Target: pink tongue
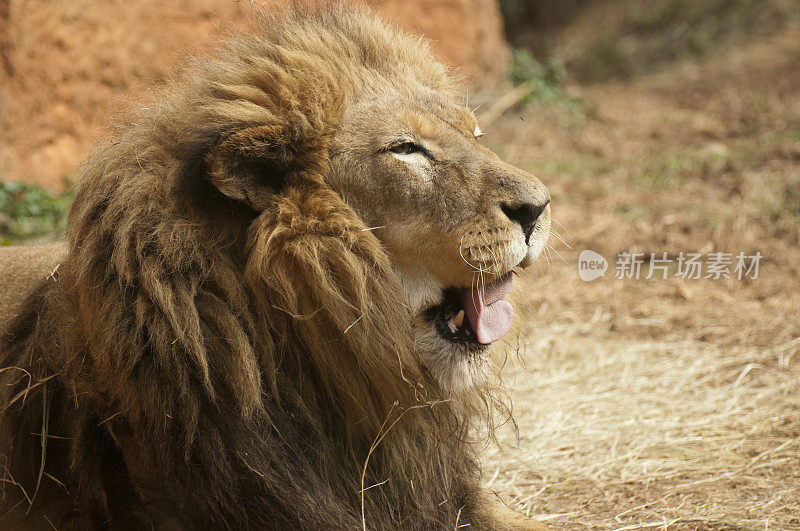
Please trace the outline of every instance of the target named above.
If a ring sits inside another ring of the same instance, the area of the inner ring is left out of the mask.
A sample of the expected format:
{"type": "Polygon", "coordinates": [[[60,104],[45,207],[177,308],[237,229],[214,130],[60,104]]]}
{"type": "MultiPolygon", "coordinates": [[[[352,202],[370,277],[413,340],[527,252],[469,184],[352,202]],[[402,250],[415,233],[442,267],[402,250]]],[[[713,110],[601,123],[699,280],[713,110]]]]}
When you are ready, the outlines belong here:
{"type": "Polygon", "coordinates": [[[511,304],[503,299],[510,292],[513,280],[511,273],[507,274],[484,286],[483,291],[477,288],[467,289],[462,289],[460,293],[467,320],[471,328],[475,333],[479,342],[483,344],[488,344],[503,338],[509,331],[513,315],[513,308],[511,304]]]}

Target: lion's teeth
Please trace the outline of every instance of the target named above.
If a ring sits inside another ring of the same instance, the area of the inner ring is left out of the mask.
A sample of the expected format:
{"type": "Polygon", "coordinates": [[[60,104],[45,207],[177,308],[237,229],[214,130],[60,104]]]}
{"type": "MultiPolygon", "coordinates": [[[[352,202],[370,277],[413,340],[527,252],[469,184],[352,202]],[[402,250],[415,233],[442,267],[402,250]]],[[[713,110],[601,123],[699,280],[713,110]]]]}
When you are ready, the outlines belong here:
{"type": "Polygon", "coordinates": [[[465,312],[462,308],[455,316],[453,321],[456,327],[461,327],[463,323],[465,314],[465,312]]]}

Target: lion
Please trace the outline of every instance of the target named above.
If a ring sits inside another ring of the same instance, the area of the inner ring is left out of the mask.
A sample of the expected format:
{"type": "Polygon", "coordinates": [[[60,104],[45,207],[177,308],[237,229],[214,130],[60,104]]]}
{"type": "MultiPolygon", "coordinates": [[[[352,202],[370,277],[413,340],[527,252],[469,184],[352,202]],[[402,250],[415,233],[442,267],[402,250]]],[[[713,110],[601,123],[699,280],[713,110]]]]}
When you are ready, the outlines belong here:
{"type": "Polygon", "coordinates": [[[256,33],[235,39],[210,58],[199,60],[119,123],[111,140],[94,151],[83,166],[68,221],[66,256],[57,252],[11,320],[0,344],[0,439],[5,527],[331,528],[410,528],[537,529],[541,525],[508,509],[480,485],[478,420],[492,407],[492,349],[511,327],[514,307],[507,301],[515,272],[537,259],[550,233],[550,195],[540,180],[502,161],[480,141],[481,131],[474,114],[464,106],[457,78],[434,58],[424,40],[399,32],[363,11],[329,7],[267,16],[256,33]]]}
{"type": "Polygon", "coordinates": [[[34,246],[0,247],[0,334],[3,330],[3,325],[9,322],[17,313],[27,297],[34,291],[37,285],[52,274],[67,253],[67,248],[63,242],[54,242],[34,246]]]}

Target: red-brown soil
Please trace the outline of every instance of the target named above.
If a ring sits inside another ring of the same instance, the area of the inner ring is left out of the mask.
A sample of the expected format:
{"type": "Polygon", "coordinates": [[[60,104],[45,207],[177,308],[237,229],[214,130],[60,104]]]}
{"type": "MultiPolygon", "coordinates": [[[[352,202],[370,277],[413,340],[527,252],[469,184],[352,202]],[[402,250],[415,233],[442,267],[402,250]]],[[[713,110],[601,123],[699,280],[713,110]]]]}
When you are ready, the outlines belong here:
{"type": "MultiPolygon", "coordinates": [[[[137,93],[164,80],[184,56],[197,54],[216,39],[241,27],[251,26],[256,19],[254,6],[272,10],[284,0],[266,2],[227,0],[158,0],[96,2],[92,0],[48,1],[0,0],[0,180],[33,182],[55,190],[63,187],[63,178],[73,176],[78,164],[120,105],[121,98],[135,99],[137,93]]],[[[366,2],[389,22],[430,37],[435,52],[477,84],[494,85],[504,80],[507,51],[496,0],[371,0],[366,2]]]]}

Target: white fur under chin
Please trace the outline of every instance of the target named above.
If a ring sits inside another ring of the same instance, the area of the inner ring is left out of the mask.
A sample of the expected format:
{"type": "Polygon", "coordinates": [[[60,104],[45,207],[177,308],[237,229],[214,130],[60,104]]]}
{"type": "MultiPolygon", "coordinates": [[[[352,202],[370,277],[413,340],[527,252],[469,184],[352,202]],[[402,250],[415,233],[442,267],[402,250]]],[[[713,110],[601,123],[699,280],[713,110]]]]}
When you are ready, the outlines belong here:
{"type": "Polygon", "coordinates": [[[425,271],[408,272],[398,271],[407,304],[413,317],[412,330],[414,346],[419,355],[441,386],[450,393],[457,394],[468,392],[485,381],[489,366],[487,358],[488,349],[479,354],[467,353],[461,345],[455,344],[441,337],[434,324],[425,318],[424,310],[441,302],[444,287],[432,275],[425,271]]]}
{"type": "Polygon", "coordinates": [[[412,324],[412,333],[414,337],[414,346],[422,359],[443,389],[451,394],[455,395],[469,392],[484,383],[489,373],[489,366],[488,355],[491,347],[476,354],[465,351],[462,346],[451,342],[441,337],[433,324],[427,321],[421,316],[416,316],[412,324]]]}

